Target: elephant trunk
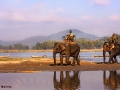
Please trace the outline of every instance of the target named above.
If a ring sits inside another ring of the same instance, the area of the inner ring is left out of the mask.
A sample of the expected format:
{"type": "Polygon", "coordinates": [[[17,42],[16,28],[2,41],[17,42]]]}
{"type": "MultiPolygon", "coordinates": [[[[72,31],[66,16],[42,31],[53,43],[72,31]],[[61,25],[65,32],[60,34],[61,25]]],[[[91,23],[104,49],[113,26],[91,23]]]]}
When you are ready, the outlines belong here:
{"type": "Polygon", "coordinates": [[[53,56],[55,66],[56,64],[56,52],[53,51],[53,56]]]}

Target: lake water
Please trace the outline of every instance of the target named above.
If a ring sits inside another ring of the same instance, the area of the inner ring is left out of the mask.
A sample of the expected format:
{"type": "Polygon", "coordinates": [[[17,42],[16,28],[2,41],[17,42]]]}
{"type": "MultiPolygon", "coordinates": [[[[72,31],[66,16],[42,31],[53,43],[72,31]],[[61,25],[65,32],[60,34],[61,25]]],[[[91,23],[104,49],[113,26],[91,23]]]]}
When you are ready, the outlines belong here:
{"type": "MultiPolygon", "coordinates": [[[[0,90],[120,90],[120,71],[69,71],[71,72],[65,71],[38,71],[40,72],[28,73],[0,73],[0,90]]],[[[48,55],[46,56],[52,58],[52,52],[28,52],[26,53],[0,53],[0,56],[4,56],[8,55],[11,57],[29,57],[29,58],[33,55],[39,56],[48,55]]],[[[80,56],[82,60],[98,62],[103,62],[103,58],[101,57],[94,58],[93,55],[102,55],[102,52],[82,52],[81,51],[80,56]]],[[[120,61],[119,59],[120,59],[119,57],[117,57],[118,61],[120,61]]],[[[58,53],[57,58],[59,55],[58,53]]],[[[108,57],[107,60],[108,62],[108,57]]]]}
{"type": "MultiPolygon", "coordinates": [[[[53,53],[51,52],[23,52],[21,53],[0,53],[0,56],[5,56],[9,55],[11,57],[25,57],[26,59],[26,57],[30,58],[32,55],[36,56],[40,56],[47,55],[47,57],[52,58],[53,57],[53,53]]],[[[93,55],[101,55],[104,53],[100,52],[80,52],[80,57],[82,60],[91,61],[99,62],[103,62],[103,57],[93,57],[93,55]]],[[[119,62],[120,60],[119,56],[118,55],[117,58],[119,62]]],[[[109,58],[107,56],[106,60],[107,62],[109,58]]],[[[57,54],[57,57],[59,57],[59,54],[57,54]]],[[[108,54],[107,52],[106,54],[108,54]]]]}
{"type": "Polygon", "coordinates": [[[120,71],[55,71],[49,72],[51,71],[46,71],[44,72],[25,73],[0,73],[0,90],[120,90],[120,71]],[[6,89],[3,89],[3,85],[4,87],[6,89]]]}

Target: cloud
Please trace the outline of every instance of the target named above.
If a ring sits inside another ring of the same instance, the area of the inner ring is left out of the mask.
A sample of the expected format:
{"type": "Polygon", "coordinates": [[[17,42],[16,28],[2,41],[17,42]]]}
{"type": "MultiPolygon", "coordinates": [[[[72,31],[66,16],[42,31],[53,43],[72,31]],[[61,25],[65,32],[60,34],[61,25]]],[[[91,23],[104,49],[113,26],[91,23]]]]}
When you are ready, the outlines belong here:
{"type": "Polygon", "coordinates": [[[108,19],[115,21],[120,21],[120,15],[116,14],[108,17],[110,18],[108,19]]]}
{"type": "Polygon", "coordinates": [[[10,21],[8,20],[15,21],[30,22],[40,23],[41,22],[54,22],[58,21],[60,22],[64,20],[62,16],[62,13],[63,15],[65,11],[63,11],[65,10],[61,8],[57,8],[53,10],[54,9],[49,8],[49,9],[45,7],[47,5],[43,6],[45,5],[40,3],[36,4],[29,8],[19,8],[21,9],[17,8],[15,8],[11,7],[13,8],[10,7],[9,9],[3,8],[0,10],[1,11],[0,14],[0,21],[3,20],[8,21],[6,20],[10,21]]]}
{"type": "Polygon", "coordinates": [[[60,13],[64,13],[65,12],[64,9],[60,8],[56,10],[58,11],[56,12],[60,13]]]}
{"type": "Polygon", "coordinates": [[[104,18],[93,16],[83,16],[79,19],[82,21],[86,23],[87,23],[87,22],[92,24],[99,25],[103,24],[105,20],[104,19],[104,18]]]}
{"type": "MultiPolygon", "coordinates": [[[[117,33],[119,30],[117,29],[120,29],[119,22],[112,22],[115,21],[120,21],[120,15],[116,14],[114,14],[108,17],[108,16],[103,17],[101,16],[102,14],[98,12],[99,15],[97,16],[96,12],[92,14],[87,11],[89,14],[86,13],[80,14],[76,18],[76,15],[75,13],[71,14],[73,15],[69,14],[68,10],[63,7],[53,8],[52,6],[45,3],[36,3],[38,4],[33,4],[30,6],[20,8],[12,6],[13,7],[8,7],[10,6],[0,8],[0,24],[3,24],[1,25],[0,26],[0,30],[2,31],[7,30],[13,32],[21,31],[21,38],[27,37],[26,36],[22,36],[22,34],[26,33],[24,32],[29,33],[29,36],[34,35],[48,35],[53,33],[57,33],[58,31],[65,30],[72,28],[75,28],[80,30],[84,32],[94,34],[100,36],[105,36],[103,35],[108,34],[107,32],[111,33],[113,32],[109,32],[109,30],[111,31],[115,29],[117,33]],[[104,33],[102,32],[106,30],[107,31],[104,33]],[[73,16],[74,14],[75,16],[73,16]],[[109,18],[106,18],[107,17],[109,18]]],[[[104,6],[109,4],[111,0],[107,1],[109,0],[90,0],[91,3],[95,5],[104,5],[104,6]],[[91,1],[95,1],[93,2],[91,1]]],[[[18,38],[20,37],[19,33],[17,33],[18,38]]],[[[93,10],[89,9],[92,11],[95,11],[93,10]]],[[[107,15],[109,14],[108,12],[107,15]]]]}
{"type": "Polygon", "coordinates": [[[83,20],[87,21],[92,19],[92,18],[88,16],[85,16],[81,17],[81,20],[83,20]]]}
{"type": "Polygon", "coordinates": [[[95,5],[108,5],[110,2],[110,0],[94,0],[93,3],[95,5]]]}

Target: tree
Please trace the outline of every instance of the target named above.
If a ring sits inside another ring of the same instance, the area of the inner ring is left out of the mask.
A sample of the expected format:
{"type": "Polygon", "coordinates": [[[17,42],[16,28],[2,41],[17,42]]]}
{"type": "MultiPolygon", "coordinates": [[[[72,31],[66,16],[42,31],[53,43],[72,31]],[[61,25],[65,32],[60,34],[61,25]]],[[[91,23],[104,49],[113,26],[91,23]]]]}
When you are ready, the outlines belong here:
{"type": "Polygon", "coordinates": [[[41,46],[39,42],[37,42],[36,45],[36,49],[39,50],[41,49],[41,46]]]}

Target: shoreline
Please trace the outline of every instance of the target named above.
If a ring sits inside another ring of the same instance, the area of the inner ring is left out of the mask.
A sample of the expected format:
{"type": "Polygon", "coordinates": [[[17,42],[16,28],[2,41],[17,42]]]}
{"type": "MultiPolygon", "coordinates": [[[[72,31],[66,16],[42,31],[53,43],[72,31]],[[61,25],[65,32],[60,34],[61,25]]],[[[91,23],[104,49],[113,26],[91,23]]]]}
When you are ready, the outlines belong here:
{"type": "MultiPolygon", "coordinates": [[[[53,50],[0,50],[0,53],[17,53],[22,52],[20,53],[25,52],[23,53],[28,52],[53,52],[53,50]]],[[[100,52],[104,49],[81,49],[80,52],[100,52]]]]}
{"type": "MultiPolygon", "coordinates": [[[[103,70],[101,71],[108,70],[120,70],[120,63],[116,64],[111,64],[100,62],[94,62],[82,60],[80,60],[80,65],[75,64],[77,65],[74,66],[68,65],[65,63],[65,59],[63,62],[63,66],[60,66],[60,61],[61,60],[57,59],[57,64],[58,65],[54,66],[54,62],[52,58],[7,58],[5,59],[0,59],[0,72],[3,73],[18,73],[29,72],[27,73],[31,72],[48,71],[92,71],[103,70]]],[[[70,61],[72,62],[71,58],[70,61]]]]}

